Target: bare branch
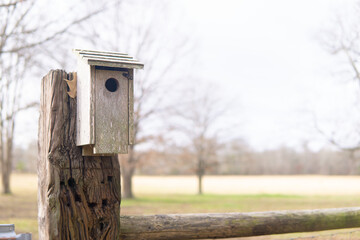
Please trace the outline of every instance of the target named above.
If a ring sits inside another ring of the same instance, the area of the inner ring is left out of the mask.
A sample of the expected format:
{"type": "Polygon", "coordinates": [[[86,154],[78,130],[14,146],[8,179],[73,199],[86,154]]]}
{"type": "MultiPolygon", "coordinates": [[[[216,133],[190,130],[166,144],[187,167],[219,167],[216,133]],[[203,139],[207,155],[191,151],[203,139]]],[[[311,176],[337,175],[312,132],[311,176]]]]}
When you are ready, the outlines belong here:
{"type": "Polygon", "coordinates": [[[313,119],[314,127],[322,136],[326,138],[327,141],[341,150],[345,151],[352,152],[360,150],[360,144],[356,145],[358,146],[349,147],[345,147],[340,144],[333,136],[330,136],[323,131],[318,125],[318,122],[316,117],[313,113],[313,119]]]}
{"type": "Polygon", "coordinates": [[[26,49],[32,48],[43,44],[50,41],[63,34],[69,31],[69,29],[75,25],[76,25],[102,12],[106,8],[103,8],[88,14],[81,18],[73,21],[66,26],[62,29],[43,39],[39,41],[34,42],[29,44],[26,44],[22,46],[9,49],[7,49],[0,51],[0,54],[11,53],[19,52],[20,51],[26,49]]]}
{"type": "Polygon", "coordinates": [[[14,1],[7,3],[2,3],[0,4],[0,8],[7,8],[16,6],[17,4],[22,2],[25,0],[16,0],[18,1],[14,1]]]}
{"type": "Polygon", "coordinates": [[[349,52],[349,49],[342,45],[342,50],[345,54],[351,67],[355,74],[355,78],[357,79],[359,84],[360,84],[360,72],[357,66],[356,65],[355,59],[353,58],[349,52]]]}

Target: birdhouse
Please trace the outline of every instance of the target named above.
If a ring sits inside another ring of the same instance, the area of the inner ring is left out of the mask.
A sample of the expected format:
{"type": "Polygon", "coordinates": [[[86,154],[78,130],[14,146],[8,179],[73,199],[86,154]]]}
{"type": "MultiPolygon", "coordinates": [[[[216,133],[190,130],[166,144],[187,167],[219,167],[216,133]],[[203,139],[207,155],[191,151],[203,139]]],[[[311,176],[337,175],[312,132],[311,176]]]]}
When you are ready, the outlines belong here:
{"type": "Polygon", "coordinates": [[[133,88],[134,84],[134,69],[142,69],[144,65],[126,54],[114,52],[105,52],[75,49],[74,51],[78,57],[77,82],[77,91],[76,95],[77,99],[77,146],[82,146],[82,152],[83,156],[110,155],[128,152],[128,145],[133,144],[134,140],[133,112],[134,106],[133,88]]]}

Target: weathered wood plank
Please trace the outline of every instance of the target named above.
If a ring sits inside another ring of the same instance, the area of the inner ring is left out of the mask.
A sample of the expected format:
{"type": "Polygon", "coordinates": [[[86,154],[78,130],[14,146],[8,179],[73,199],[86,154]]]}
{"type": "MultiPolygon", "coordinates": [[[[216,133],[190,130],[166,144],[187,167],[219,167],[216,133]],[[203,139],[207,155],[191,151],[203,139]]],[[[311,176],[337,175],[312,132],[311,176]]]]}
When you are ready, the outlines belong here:
{"type": "Polygon", "coordinates": [[[86,54],[97,54],[95,55],[102,54],[106,55],[123,56],[128,56],[128,54],[124,53],[115,52],[105,51],[97,51],[91,50],[77,49],[73,49],[73,51],[80,52],[81,52],[81,55],[86,54]]]}
{"type": "Polygon", "coordinates": [[[96,69],[95,72],[96,77],[95,84],[95,144],[93,149],[95,154],[104,153],[110,154],[111,153],[121,153],[125,154],[128,152],[129,138],[129,85],[128,87],[129,81],[122,74],[126,72],[96,69]],[[113,84],[112,88],[107,89],[106,84],[107,80],[113,84]]]}
{"type": "Polygon", "coordinates": [[[90,59],[89,58],[88,63],[89,65],[104,66],[108,67],[125,68],[142,69],[143,69],[143,65],[142,63],[134,62],[129,62],[123,61],[121,62],[108,60],[104,61],[98,61],[90,59]]]}
{"type": "Polygon", "coordinates": [[[330,209],[291,211],[264,212],[244,213],[228,213],[206,214],[185,214],[163,215],[141,216],[121,216],[121,239],[126,240],[140,240],[145,239],[150,240],[155,239],[159,240],[192,239],[205,239],[243,237],[265,235],[288,233],[318,231],[336,229],[360,227],[360,208],[342,208],[338,209],[330,209]]]}
{"type": "Polygon", "coordinates": [[[128,71],[129,77],[128,76],[129,84],[128,82],[129,87],[128,91],[129,101],[128,100],[129,104],[129,115],[128,113],[129,118],[128,123],[129,121],[129,137],[128,135],[129,141],[129,145],[133,145],[135,141],[134,128],[134,71],[133,69],[129,69],[128,71]]]}
{"type": "Polygon", "coordinates": [[[91,100],[94,96],[92,90],[93,90],[92,81],[91,77],[95,77],[95,68],[83,63],[83,62],[78,59],[78,64],[77,75],[78,75],[77,88],[77,142],[76,142],[78,146],[85,145],[95,144],[94,133],[94,129],[93,108],[91,100]]]}
{"type": "Polygon", "coordinates": [[[76,100],[69,97],[64,79],[72,79],[72,75],[60,70],[51,71],[42,79],[41,109],[39,124],[39,149],[38,172],[38,205],[39,239],[44,240],[63,240],[104,239],[108,240],[119,239],[120,230],[120,169],[117,156],[105,157],[82,157],[80,147],[76,147],[76,100]]]}

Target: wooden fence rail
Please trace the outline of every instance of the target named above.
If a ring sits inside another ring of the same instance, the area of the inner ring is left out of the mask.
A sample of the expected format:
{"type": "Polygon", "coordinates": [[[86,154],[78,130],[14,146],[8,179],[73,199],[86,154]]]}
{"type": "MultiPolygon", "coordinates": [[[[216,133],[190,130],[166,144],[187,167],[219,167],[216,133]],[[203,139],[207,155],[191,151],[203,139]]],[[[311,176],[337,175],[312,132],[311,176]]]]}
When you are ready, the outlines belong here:
{"type": "Polygon", "coordinates": [[[150,240],[155,239],[159,240],[164,239],[170,240],[181,239],[203,239],[243,237],[276,234],[317,231],[348,228],[360,227],[360,207],[358,208],[346,208],[326,209],[310,210],[288,211],[256,212],[248,213],[226,213],[204,214],[181,214],[159,215],[135,216],[122,216],[120,221],[121,223],[121,239],[127,240],[144,239],[150,240]]]}

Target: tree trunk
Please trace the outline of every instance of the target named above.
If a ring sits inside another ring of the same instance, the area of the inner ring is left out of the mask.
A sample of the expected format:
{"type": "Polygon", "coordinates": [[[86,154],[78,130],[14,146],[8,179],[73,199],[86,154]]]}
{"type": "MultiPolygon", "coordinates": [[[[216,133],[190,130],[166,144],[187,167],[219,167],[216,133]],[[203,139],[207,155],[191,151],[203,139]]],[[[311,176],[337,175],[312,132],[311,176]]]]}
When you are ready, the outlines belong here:
{"type": "Polygon", "coordinates": [[[135,170],[135,162],[134,149],[134,145],[130,145],[129,148],[129,154],[123,158],[122,159],[121,164],[122,178],[123,182],[122,183],[123,189],[123,193],[122,198],[129,199],[133,199],[134,197],[132,183],[133,177],[135,170]]]}
{"type": "Polygon", "coordinates": [[[3,160],[6,160],[2,163],[4,163],[2,166],[2,182],[3,194],[9,194],[11,193],[10,184],[10,171],[7,170],[7,164],[8,166],[6,159],[3,160]]]}
{"type": "Polygon", "coordinates": [[[122,182],[123,189],[123,193],[122,197],[126,199],[130,199],[134,198],[132,187],[132,180],[133,174],[127,169],[121,168],[123,169],[122,174],[123,184],[122,182]]]}
{"type": "Polygon", "coordinates": [[[198,177],[198,194],[201,195],[203,194],[202,185],[202,181],[203,175],[199,174],[198,177]]]}
{"type": "Polygon", "coordinates": [[[204,167],[205,167],[204,165],[204,161],[202,157],[200,157],[202,156],[198,157],[198,169],[197,173],[198,177],[198,195],[202,195],[203,194],[202,181],[205,170],[204,167]]]}
{"type": "Polygon", "coordinates": [[[12,144],[13,138],[11,137],[6,137],[6,139],[3,150],[4,152],[3,158],[2,173],[2,180],[3,190],[3,194],[11,194],[10,181],[11,174],[12,170],[12,144]]]}
{"type": "Polygon", "coordinates": [[[76,146],[76,99],[70,98],[67,93],[67,87],[64,79],[72,79],[73,75],[60,70],[51,72],[43,78],[42,83],[41,108],[39,126],[39,150],[38,173],[38,208],[39,240],[81,240],[85,239],[102,240],[118,240],[120,233],[120,168],[117,156],[107,157],[82,157],[81,148],[76,146]]]}
{"type": "Polygon", "coordinates": [[[350,151],[349,153],[350,165],[351,163],[350,170],[350,175],[357,175],[359,174],[358,161],[358,160],[355,155],[355,151],[350,151]]]}

